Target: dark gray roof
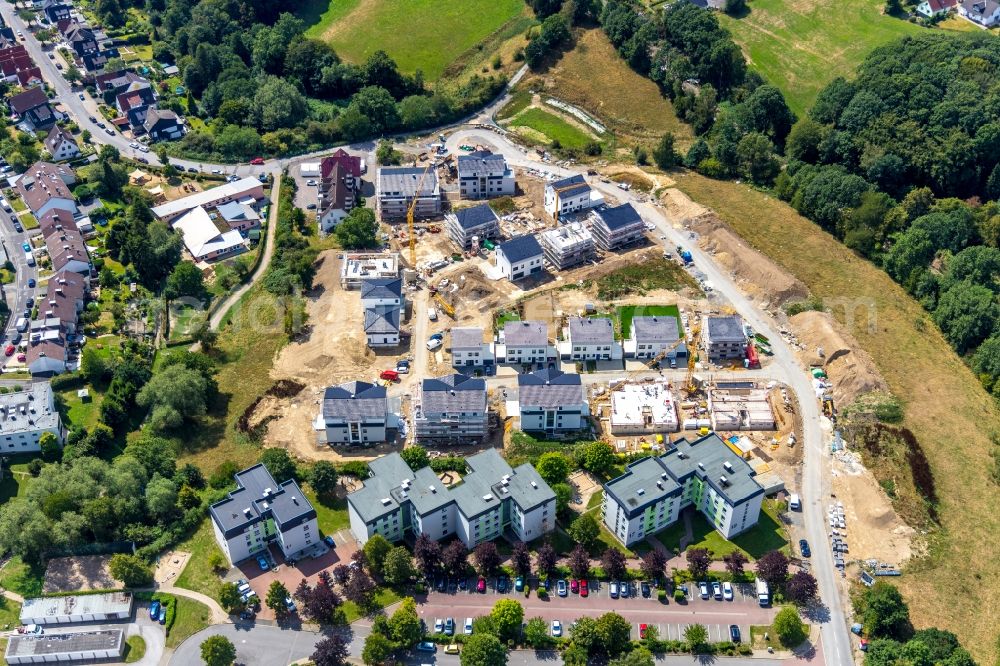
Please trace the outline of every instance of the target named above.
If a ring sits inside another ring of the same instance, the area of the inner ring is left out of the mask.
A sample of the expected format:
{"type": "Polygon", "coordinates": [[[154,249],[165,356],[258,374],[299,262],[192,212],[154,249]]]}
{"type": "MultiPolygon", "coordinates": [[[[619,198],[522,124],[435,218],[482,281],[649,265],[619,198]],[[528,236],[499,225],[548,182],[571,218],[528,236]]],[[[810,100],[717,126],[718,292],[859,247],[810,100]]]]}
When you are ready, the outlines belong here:
{"type": "Polygon", "coordinates": [[[569,321],[569,336],[571,344],[612,344],[614,340],[614,331],[612,323],[609,318],[596,317],[592,318],[572,317],[569,321]]]}
{"type": "Polygon", "coordinates": [[[438,178],[435,170],[428,170],[418,193],[417,188],[425,171],[425,167],[380,167],[378,172],[380,192],[399,192],[403,196],[412,196],[416,194],[423,196],[434,194],[438,186],[438,178]]]}
{"type": "Polygon", "coordinates": [[[525,235],[505,242],[496,249],[502,252],[509,262],[514,264],[536,256],[541,256],[543,252],[541,247],[534,235],[525,235]]]}
{"type": "Polygon", "coordinates": [[[679,491],[682,487],[669,473],[658,457],[649,457],[627,464],[625,473],[604,484],[605,493],[617,500],[627,511],[636,511],[650,504],[655,503],[679,491]]]}
{"type": "Polygon", "coordinates": [[[479,151],[458,157],[458,178],[486,176],[504,173],[507,169],[506,161],[503,156],[489,151],[479,151]]]}
{"type": "Polygon", "coordinates": [[[400,315],[400,308],[397,306],[377,306],[365,309],[365,313],[364,329],[366,333],[380,334],[381,333],[398,333],[399,329],[400,315]]]}
{"type": "Polygon", "coordinates": [[[469,328],[453,328],[451,332],[451,343],[452,349],[460,349],[479,348],[483,343],[483,328],[471,327],[469,328]]]}
{"type": "Polygon", "coordinates": [[[385,418],[387,413],[387,396],[385,387],[361,381],[355,381],[327,388],[324,394],[322,406],[322,417],[328,421],[338,419],[353,421],[374,418],[385,418]]]}
{"type": "Polygon", "coordinates": [[[636,224],[644,223],[638,213],[630,203],[626,203],[616,207],[607,207],[596,210],[595,212],[603,221],[609,230],[614,231],[636,224]]]}
{"type": "Polygon", "coordinates": [[[673,448],[669,449],[660,459],[668,471],[682,483],[687,476],[695,474],[714,487],[716,491],[732,503],[738,503],[759,494],[763,494],[764,490],[754,479],[756,472],[745,460],[733,452],[717,434],[713,433],[690,442],[683,438],[673,442],[673,448]],[[720,481],[721,476],[726,476],[727,482],[724,486],[720,481]],[[727,462],[733,471],[725,468],[727,462]]]}
{"type": "Polygon", "coordinates": [[[210,513],[222,532],[227,538],[241,531],[247,526],[273,516],[279,525],[291,526],[290,523],[315,517],[315,511],[294,480],[290,480],[278,485],[263,464],[258,464],[235,474],[238,488],[230,493],[227,498],[210,506],[210,513]]]}
{"type": "Polygon", "coordinates": [[[531,373],[518,375],[519,397],[519,404],[523,407],[555,408],[581,404],[585,402],[583,386],[579,375],[563,373],[557,370],[542,370],[531,373]]]}
{"type": "Polygon", "coordinates": [[[368,278],[362,280],[361,287],[361,299],[383,299],[400,298],[402,294],[402,282],[401,278],[368,278]]]}
{"type": "Polygon", "coordinates": [[[676,318],[668,315],[658,315],[654,316],[644,316],[634,317],[631,324],[634,338],[639,342],[659,342],[670,343],[679,340],[678,323],[676,318]]]}
{"type": "Polygon", "coordinates": [[[737,315],[732,315],[728,316],[707,316],[707,327],[708,341],[711,343],[724,343],[735,342],[742,343],[746,341],[746,335],[743,325],[742,318],[737,315]]]}
{"type": "Polygon", "coordinates": [[[548,344],[547,325],[541,321],[506,321],[504,327],[504,342],[508,347],[533,346],[544,346],[548,344]]]}
{"type": "Polygon", "coordinates": [[[421,386],[421,409],[425,415],[429,414],[463,412],[477,412],[486,413],[486,385],[484,379],[468,377],[461,374],[451,374],[443,377],[423,379],[421,386]]]}
{"type": "Polygon", "coordinates": [[[549,183],[548,186],[556,190],[572,185],[577,184],[577,187],[571,187],[558,193],[560,198],[572,196],[587,191],[591,189],[582,175],[578,174],[573,176],[549,183]]]}
{"type": "Polygon", "coordinates": [[[460,227],[467,230],[472,229],[498,221],[499,218],[489,205],[485,203],[470,207],[461,209],[455,212],[456,219],[460,227]]]}

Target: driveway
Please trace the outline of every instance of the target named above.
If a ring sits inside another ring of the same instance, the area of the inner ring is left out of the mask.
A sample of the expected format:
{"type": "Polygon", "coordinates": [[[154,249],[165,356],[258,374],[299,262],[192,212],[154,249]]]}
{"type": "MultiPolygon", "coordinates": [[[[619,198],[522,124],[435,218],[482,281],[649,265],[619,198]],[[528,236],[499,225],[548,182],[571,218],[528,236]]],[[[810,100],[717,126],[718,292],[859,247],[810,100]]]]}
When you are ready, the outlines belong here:
{"type": "Polygon", "coordinates": [[[163,655],[165,647],[165,632],[163,627],[149,618],[148,603],[137,604],[136,611],[136,621],[132,624],[128,625],[127,636],[141,635],[146,645],[144,656],[139,661],[131,662],[142,666],[154,666],[159,663],[163,655]]]}

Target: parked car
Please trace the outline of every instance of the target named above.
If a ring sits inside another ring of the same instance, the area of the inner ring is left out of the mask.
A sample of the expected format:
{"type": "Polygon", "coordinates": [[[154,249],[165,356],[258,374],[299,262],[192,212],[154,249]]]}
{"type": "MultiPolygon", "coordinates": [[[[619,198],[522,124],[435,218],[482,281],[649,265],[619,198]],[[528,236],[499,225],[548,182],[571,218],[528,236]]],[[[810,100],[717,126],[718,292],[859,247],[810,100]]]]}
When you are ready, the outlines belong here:
{"type": "Polygon", "coordinates": [[[436,587],[437,592],[445,592],[447,587],[447,581],[446,577],[441,577],[437,579],[436,587]]]}
{"type": "Polygon", "coordinates": [[[102,121],[98,121],[97,124],[98,127],[102,129],[106,128],[106,124],[102,121]]]}
{"type": "Polygon", "coordinates": [[[643,623],[639,625],[639,633],[640,639],[645,639],[646,637],[646,633],[648,628],[648,624],[643,623]]]}
{"type": "Polygon", "coordinates": [[[140,143],[133,141],[128,144],[130,148],[136,149],[139,148],[140,143]]]}
{"type": "Polygon", "coordinates": [[[89,121],[93,123],[96,123],[97,121],[96,117],[92,115],[88,116],[89,121]]]}
{"type": "Polygon", "coordinates": [[[739,626],[734,624],[729,626],[730,635],[732,643],[741,643],[741,635],[740,631],[739,626]]]}
{"type": "Polygon", "coordinates": [[[17,355],[17,361],[21,362],[25,362],[26,360],[26,354],[22,353],[17,355]]]}
{"type": "Polygon", "coordinates": [[[646,581],[642,581],[640,585],[641,593],[644,598],[649,598],[651,595],[651,588],[650,583],[646,581]]]}
{"type": "Polygon", "coordinates": [[[579,591],[579,581],[576,579],[572,579],[570,583],[570,590],[573,594],[577,594],[579,591]]]}
{"type": "Polygon", "coordinates": [[[249,164],[254,165],[263,165],[265,160],[261,157],[256,157],[252,159],[251,159],[249,163],[249,164]]]}
{"type": "Polygon", "coordinates": [[[429,351],[433,351],[441,347],[443,343],[440,339],[432,338],[426,344],[426,346],[429,351]]]}
{"type": "Polygon", "coordinates": [[[562,637],[562,626],[560,620],[552,620],[551,625],[551,633],[553,637],[562,637]]]}
{"type": "Polygon", "coordinates": [[[14,225],[15,231],[19,233],[23,233],[24,230],[20,222],[16,221],[15,220],[14,225]]]}
{"type": "Polygon", "coordinates": [[[807,539],[799,539],[799,546],[802,558],[807,558],[811,557],[811,550],[808,543],[807,539]]]}
{"type": "Polygon", "coordinates": [[[166,607],[161,605],[158,616],[158,620],[159,624],[164,625],[166,621],[166,607]]]}
{"type": "Polygon", "coordinates": [[[619,591],[618,588],[618,583],[615,581],[611,581],[609,587],[609,594],[611,598],[618,598],[619,591]]]}
{"type": "Polygon", "coordinates": [[[506,576],[500,576],[497,580],[496,586],[497,592],[502,593],[506,593],[508,586],[509,582],[506,576]]]}
{"type": "Polygon", "coordinates": [[[143,164],[149,164],[149,160],[146,158],[141,156],[137,156],[139,157],[136,157],[136,161],[143,164]]]}
{"type": "Polygon", "coordinates": [[[441,618],[436,618],[434,626],[435,633],[443,633],[444,627],[444,622],[441,618]]]}
{"type": "Polygon", "coordinates": [[[431,335],[430,334],[429,339],[443,341],[443,334],[441,333],[435,333],[431,335]]]}
{"type": "Polygon", "coordinates": [[[456,655],[460,653],[460,649],[457,643],[450,643],[445,647],[444,652],[447,654],[456,655]]]}
{"type": "Polygon", "coordinates": [[[220,175],[222,174],[222,170],[217,168],[215,168],[211,170],[211,173],[215,175],[220,175]]]}
{"type": "Polygon", "coordinates": [[[29,288],[33,288],[36,286],[36,282],[35,278],[29,278],[27,282],[27,284],[29,288]]]}
{"type": "Polygon", "coordinates": [[[732,584],[727,581],[723,583],[723,598],[728,601],[732,601],[734,597],[732,584]]]}
{"type": "Polygon", "coordinates": [[[418,651],[425,652],[429,652],[431,653],[436,652],[436,646],[433,642],[427,641],[419,642],[415,649],[418,651]]]}
{"type": "Polygon", "coordinates": [[[13,355],[16,349],[14,345],[12,344],[8,344],[5,349],[5,355],[9,357],[13,355]]]}
{"type": "Polygon", "coordinates": [[[198,168],[194,167],[187,167],[187,171],[191,173],[196,173],[199,171],[198,168]]]}
{"type": "Polygon", "coordinates": [[[581,597],[588,597],[588,580],[584,579],[580,581],[580,593],[581,597]]]}
{"type": "Polygon", "coordinates": [[[149,611],[149,615],[151,620],[155,620],[158,618],[160,607],[160,601],[153,600],[150,604],[149,611]]]}
{"type": "Polygon", "coordinates": [[[560,579],[557,583],[557,590],[558,596],[563,597],[567,597],[567,585],[566,580],[560,579]]]}
{"type": "Polygon", "coordinates": [[[712,587],[713,597],[717,600],[721,600],[723,597],[721,584],[718,582],[713,582],[712,587]]]}
{"type": "Polygon", "coordinates": [[[141,152],[146,153],[150,152],[150,150],[148,146],[140,144],[137,149],[141,152]]]}
{"type": "Polygon", "coordinates": [[[446,619],[444,627],[444,633],[449,636],[454,635],[455,623],[453,618],[450,617],[446,619]]]}
{"type": "Polygon", "coordinates": [[[315,186],[317,185],[317,181],[313,179],[309,179],[306,184],[309,186],[315,186]]]}
{"type": "Polygon", "coordinates": [[[266,557],[262,555],[257,555],[257,562],[259,566],[262,571],[266,571],[270,568],[269,563],[266,557]]]}
{"type": "Polygon", "coordinates": [[[25,252],[31,252],[32,249],[29,243],[26,242],[22,244],[22,247],[25,252]]]}
{"type": "Polygon", "coordinates": [[[335,547],[335,542],[332,536],[330,535],[326,535],[323,540],[325,544],[332,548],[335,547]]]}
{"type": "Polygon", "coordinates": [[[632,590],[631,585],[629,581],[621,581],[619,584],[619,593],[622,598],[628,598],[632,596],[632,590]]]}
{"type": "Polygon", "coordinates": [[[700,594],[702,599],[708,599],[710,595],[708,586],[707,582],[700,582],[698,583],[700,594]]]}
{"type": "Polygon", "coordinates": [[[78,98],[81,100],[85,100],[85,95],[82,93],[78,93],[78,98]]]}
{"type": "Polygon", "coordinates": [[[517,576],[515,580],[515,591],[523,591],[524,587],[524,578],[521,576],[517,576]]]}
{"type": "Polygon", "coordinates": [[[109,135],[111,136],[115,136],[115,130],[109,127],[107,128],[105,128],[105,132],[109,135]]]}
{"type": "Polygon", "coordinates": [[[306,206],[307,210],[313,210],[317,209],[317,204],[313,203],[311,203],[306,206]]]}
{"type": "Polygon", "coordinates": [[[482,593],[486,593],[486,582],[484,578],[480,577],[477,582],[477,592],[482,593]]]}
{"type": "Polygon", "coordinates": [[[285,601],[285,605],[288,612],[292,613],[296,612],[296,606],[293,600],[290,596],[286,596],[285,601]]]}
{"type": "Polygon", "coordinates": [[[473,632],[473,618],[469,617],[465,619],[464,630],[465,635],[471,635],[473,632]]]}

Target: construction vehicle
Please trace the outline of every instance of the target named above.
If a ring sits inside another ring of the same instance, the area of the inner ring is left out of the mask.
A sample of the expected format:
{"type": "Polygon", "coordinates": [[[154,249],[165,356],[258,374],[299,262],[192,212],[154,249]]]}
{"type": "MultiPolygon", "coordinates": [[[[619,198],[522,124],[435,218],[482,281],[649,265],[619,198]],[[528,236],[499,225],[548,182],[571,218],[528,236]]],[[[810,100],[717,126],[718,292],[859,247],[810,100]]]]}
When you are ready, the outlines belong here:
{"type": "Polygon", "coordinates": [[[427,175],[433,167],[433,163],[429,163],[424,169],[419,179],[411,202],[407,210],[408,239],[409,245],[409,256],[411,267],[416,269],[416,257],[415,244],[416,236],[414,230],[414,216],[419,194],[427,175]]]}
{"type": "Polygon", "coordinates": [[[455,318],[455,310],[453,306],[444,299],[443,295],[439,292],[433,294],[433,298],[440,306],[443,312],[453,319],[455,318]]]}

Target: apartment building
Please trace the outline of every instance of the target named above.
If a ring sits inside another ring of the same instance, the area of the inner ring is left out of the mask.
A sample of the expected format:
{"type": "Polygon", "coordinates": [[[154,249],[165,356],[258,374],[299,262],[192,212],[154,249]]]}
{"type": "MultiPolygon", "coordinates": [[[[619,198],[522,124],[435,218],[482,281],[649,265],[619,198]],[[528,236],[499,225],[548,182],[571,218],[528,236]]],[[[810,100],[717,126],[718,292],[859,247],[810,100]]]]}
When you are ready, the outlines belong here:
{"type": "Polygon", "coordinates": [[[589,409],[584,388],[579,374],[569,374],[556,370],[542,370],[531,373],[518,375],[518,406],[521,430],[527,432],[541,432],[549,435],[577,431],[585,427],[589,416],[589,409]]]}
{"type": "Polygon", "coordinates": [[[441,193],[437,173],[434,169],[426,169],[422,167],[380,167],[378,170],[376,199],[378,211],[382,219],[397,219],[405,217],[411,204],[415,200],[414,216],[418,218],[435,217],[440,215],[442,206],[441,193]]]}
{"type": "MultiPolygon", "coordinates": [[[[479,243],[487,239],[497,239],[500,235],[499,217],[487,203],[474,206],[460,209],[445,216],[447,230],[452,241],[463,251],[472,248],[474,239],[479,243]]],[[[477,245],[472,249],[479,249],[477,245]]]]}
{"type": "Polygon", "coordinates": [[[597,317],[590,318],[580,317],[570,317],[568,321],[567,343],[563,345],[567,351],[562,355],[574,361],[603,360],[617,360],[622,358],[622,346],[615,338],[614,326],[609,318],[597,317]]]}
{"type": "Polygon", "coordinates": [[[605,526],[627,547],[677,522],[683,508],[691,506],[699,510],[722,536],[729,539],[753,527],[757,522],[765,490],[756,482],[754,469],[713,433],[691,442],[685,439],[676,440],[665,454],[629,463],[624,474],[604,484],[602,515],[605,526]]]}
{"type": "Polygon", "coordinates": [[[364,309],[364,321],[363,325],[367,343],[369,347],[385,347],[398,345],[400,341],[400,330],[401,308],[397,306],[380,305],[364,309]]]}
{"type": "MultiPolygon", "coordinates": [[[[327,388],[324,393],[319,414],[314,423],[318,441],[332,446],[351,445],[366,445],[385,442],[391,417],[389,410],[386,389],[382,386],[361,381],[354,381],[327,388]]],[[[391,424],[395,425],[394,417],[391,424]]]]}
{"type": "Polygon", "coordinates": [[[460,374],[452,374],[437,378],[426,378],[422,380],[414,397],[412,422],[416,439],[421,442],[430,441],[449,443],[466,443],[478,440],[486,435],[488,423],[487,393],[485,380],[460,374]]]}
{"type": "Polygon", "coordinates": [[[61,445],[64,438],[64,430],[58,411],[55,406],[52,390],[48,382],[35,382],[27,385],[27,389],[0,394],[0,455],[11,455],[20,453],[40,451],[39,441],[43,432],[51,432],[61,445]]]}
{"type": "Polygon", "coordinates": [[[352,177],[347,169],[338,162],[334,162],[331,166],[325,178],[320,181],[318,196],[319,204],[318,220],[321,231],[330,232],[349,215],[356,202],[356,192],[361,179],[352,177]]]}
{"type": "Polygon", "coordinates": [[[278,485],[262,463],[236,473],[237,489],[229,493],[228,497],[210,506],[215,538],[230,562],[234,564],[265,550],[272,542],[280,548],[285,558],[294,558],[304,550],[318,543],[320,538],[316,512],[295,481],[290,480],[278,485]]]}
{"type": "Polygon", "coordinates": [[[452,366],[456,368],[476,368],[494,364],[493,344],[484,341],[483,329],[476,327],[452,328],[451,333],[451,344],[452,366]]]}
{"type": "Polygon", "coordinates": [[[639,359],[651,359],[665,350],[669,350],[660,363],[664,365],[668,364],[675,367],[686,363],[688,354],[686,343],[678,343],[681,337],[679,323],[676,317],[664,315],[633,317],[628,337],[624,342],[625,355],[639,359]]]}
{"type": "Polygon", "coordinates": [[[614,251],[642,241],[645,237],[645,223],[631,204],[627,203],[616,207],[601,207],[591,212],[591,229],[597,246],[604,251],[614,251]]]}
{"type": "Polygon", "coordinates": [[[555,494],[530,464],[512,469],[494,448],[466,458],[468,471],[458,486],[446,487],[429,467],[413,471],[396,452],[369,462],[370,477],[364,481],[362,488],[347,496],[352,534],[362,545],[375,533],[391,541],[400,541],[407,532],[415,536],[423,534],[434,540],[456,537],[471,549],[480,543],[498,538],[507,530],[520,541],[531,541],[553,530],[555,526],[555,494]]]}
{"type": "Polygon", "coordinates": [[[507,241],[496,247],[496,264],[503,276],[513,282],[542,272],[544,255],[542,249],[534,235],[525,235],[507,241]]]}
{"type": "Polygon", "coordinates": [[[591,232],[578,222],[576,222],[554,229],[546,230],[540,233],[540,243],[543,249],[545,259],[557,270],[564,270],[573,266],[593,260],[595,255],[595,243],[591,232]]]}
{"type": "Polygon", "coordinates": [[[512,365],[529,365],[550,363],[557,360],[558,354],[554,346],[549,343],[546,323],[538,321],[517,321],[506,321],[499,335],[495,346],[497,362],[512,365]]]}
{"type": "Polygon", "coordinates": [[[704,316],[702,330],[703,344],[710,361],[715,362],[734,359],[743,359],[746,354],[747,337],[742,319],[739,315],[716,316],[704,316]]]}
{"type": "Polygon", "coordinates": [[[544,192],[544,210],[551,216],[556,217],[594,207],[603,204],[603,196],[598,192],[590,187],[582,175],[577,175],[548,183],[544,192]]]}
{"type": "Polygon", "coordinates": [[[499,196],[513,196],[515,192],[515,179],[512,171],[508,166],[503,156],[489,151],[479,151],[457,157],[457,168],[460,194],[463,199],[474,199],[491,198],[499,196]]]}
{"type": "Polygon", "coordinates": [[[402,279],[397,277],[391,278],[366,278],[361,281],[361,304],[363,308],[373,308],[379,306],[393,306],[401,308],[405,306],[405,297],[402,290],[402,279]]]}
{"type": "Polygon", "coordinates": [[[68,186],[75,183],[75,173],[67,166],[62,166],[47,162],[37,162],[29,168],[17,182],[16,188],[22,199],[37,219],[52,210],[63,210],[73,215],[77,214],[78,210],[75,199],[68,186]]]}

